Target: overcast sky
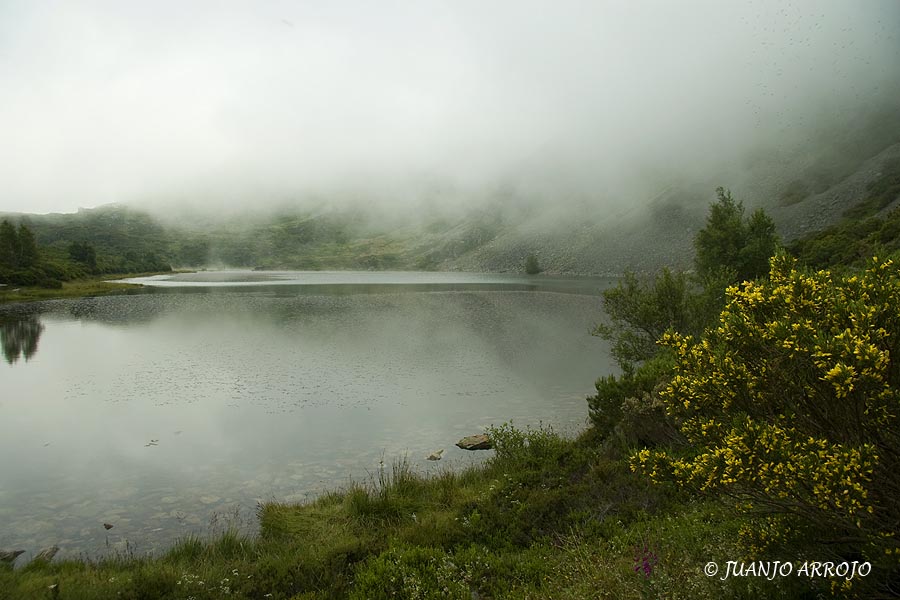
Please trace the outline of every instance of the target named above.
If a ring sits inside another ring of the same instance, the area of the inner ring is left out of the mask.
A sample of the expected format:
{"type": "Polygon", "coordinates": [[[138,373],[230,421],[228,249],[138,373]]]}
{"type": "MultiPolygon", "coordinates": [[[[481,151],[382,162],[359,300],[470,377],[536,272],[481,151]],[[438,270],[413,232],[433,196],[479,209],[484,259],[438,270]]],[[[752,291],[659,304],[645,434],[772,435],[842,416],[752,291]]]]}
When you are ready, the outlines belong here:
{"type": "Polygon", "coordinates": [[[615,195],[649,173],[713,169],[753,143],[791,135],[819,112],[840,118],[842,107],[884,93],[900,75],[900,3],[895,0],[760,2],[509,1],[303,2],[0,0],[0,211],[70,211],[116,201],[144,205],[183,201],[216,207],[223,203],[253,206],[289,199],[356,196],[387,204],[445,189],[460,197],[500,188],[522,189],[549,198],[565,194],[615,195]]]}

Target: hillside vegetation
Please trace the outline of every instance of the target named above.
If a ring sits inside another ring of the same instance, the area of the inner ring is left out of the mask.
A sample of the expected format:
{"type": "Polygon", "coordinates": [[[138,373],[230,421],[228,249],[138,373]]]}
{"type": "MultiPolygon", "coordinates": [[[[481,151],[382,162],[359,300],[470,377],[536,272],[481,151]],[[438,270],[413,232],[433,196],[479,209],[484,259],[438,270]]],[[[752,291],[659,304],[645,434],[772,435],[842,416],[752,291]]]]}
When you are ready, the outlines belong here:
{"type": "MultiPolygon", "coordinates": [[[[673,188],[660,193],[646,208],[605,215],[591,215],[591,210],[553,213],[501,203],[467,211],[372,220],[364,211],[345,209],[289,209],[261,214],[241,214],[219,218],[159,218],[126,206],[113,205],[61,215],[6,215],[13,227],[23,224],[31,230],[48,270],[46,279],[66,280],[79,275],[160,271],[172,268],[205,268],[228,267],[315,270],[457,270],[499,272],[524,272],[527,257],[532,256],[547,273],[620,274],[626,269],[649,274],[664,266],[678,270],[691,268],[692,239],[703,226],[706,193],[673,188]]],[[[885,213],[896,199],[900,145],[892,146],[866,161],[860,170],[835,183],[833,190],[807,196],[785,207],[776,195],[752,205],[771,213],[777,230],[784,233],[807,265],[845,262],[850,254],[863,258],[872,249],[883,246],[891,251],[896,227],[891,216],[885,213]],[[811,232],[796,237],[804,222],[817,224],[811,232]]]]}

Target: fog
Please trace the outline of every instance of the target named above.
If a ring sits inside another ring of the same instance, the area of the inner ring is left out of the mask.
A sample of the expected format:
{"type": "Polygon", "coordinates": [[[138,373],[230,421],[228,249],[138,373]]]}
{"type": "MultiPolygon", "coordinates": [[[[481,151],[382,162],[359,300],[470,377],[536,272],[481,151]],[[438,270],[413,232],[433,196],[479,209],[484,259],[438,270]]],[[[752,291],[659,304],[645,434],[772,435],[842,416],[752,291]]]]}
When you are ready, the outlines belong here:
{"type": "Polygon", "coordinates": [[[148,208],[185,204],[202,209],[253,209],[287,203],[364,203],[386,211],[423,204],[473,205],[502,193],[556,206],[591,204],[605,209],[651,197],[672,181],[738,173],[746,156],[769,147],[799,148],[828,126],[850,127],[862,111],[896,99],[900,88],[900,4],[894,0],[762,2],[469,2],[49,2],[12,0],[0,3],[0,211],[50,212],[121,202],[148,208]]]}

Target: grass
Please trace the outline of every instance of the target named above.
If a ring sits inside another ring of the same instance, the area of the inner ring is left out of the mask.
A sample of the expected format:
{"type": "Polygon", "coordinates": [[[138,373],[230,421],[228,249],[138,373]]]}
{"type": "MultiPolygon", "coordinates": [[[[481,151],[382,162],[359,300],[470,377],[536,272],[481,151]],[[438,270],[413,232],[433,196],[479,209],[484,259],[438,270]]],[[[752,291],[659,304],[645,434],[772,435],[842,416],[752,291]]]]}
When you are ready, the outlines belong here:
{"type": "Polygon", "coordinates": [[[370,478],[302,505],[271,503],[259,507],[260,534],[253,539],[228,530],[211,540],[187,537],[161,557],[119,557],[28,565],[20,569],[0,568],[0,599],[39,598],[99,599],[316,598],[629,598],[725,598],[778,597],[790,592],[777,587],[782,583],[741,580],[724,582],[704,576],[701,569],[707,561],[739,558],[738,531],[740,523],[716,505],[685,498],[666,488],[653,486],[629,471],[623,460],[604,452],[590,432],[572,441],[545,429],[521,431],[507,427],[494,430],[497,454],[484,465],[461,471],[446,470],[428,478],[416,472],[402,459],[370,478]],[[659,557],[649,578],[635,572],[635,553],[646,546],[659,557]]]}
{"type": "Polygon", "coordinates": [[[118,282],[111,280],[159,274],[161,273],[132,273],[124,274],[106,275],[64,282],[61,288],[47,288],[32,286],[20,286],[12,284],[0,288],[0,304],[6,303],[27,302],[63,298],[68,298],[128,293],[143,287],[143,285],[118,282]]]}

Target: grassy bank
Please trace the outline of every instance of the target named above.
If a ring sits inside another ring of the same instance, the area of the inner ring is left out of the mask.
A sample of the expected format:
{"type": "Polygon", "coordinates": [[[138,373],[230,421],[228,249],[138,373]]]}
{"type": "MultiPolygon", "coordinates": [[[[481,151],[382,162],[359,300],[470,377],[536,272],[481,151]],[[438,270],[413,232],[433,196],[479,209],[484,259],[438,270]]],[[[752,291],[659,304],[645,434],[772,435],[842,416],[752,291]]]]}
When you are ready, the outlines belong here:
{"type": "Polygon", "coordinates": [[[416,474],[405,461],[397,462],[368,482],[325,495],[306,505],[268,504],[260,507],[261,534],[252,540],[229,532],[211,541],[187,538],[161,557],[32,563],[20,569],[0,568],[0,598],[173,598],[462,598],[744,598],[794,596],[784,580],[771,582],[752,578],[723,581],[703,575],[703,566],[709,561],[739,560],[738,521],[713,504],[687,499],[630,472],[624,462],[587,435],[568,441],[547,430],[523,432],[504,427],[495,433],[497,454],[484,465],[459,472],[448,470],[429,478],[416,474]]]}
{"type": "Polygon", "coordinates": [[[63,283],[61,288],[55,289],[29,286],[23,287],[11,285],[0,289],[0,303],[26,302],[50,299],[103,295],[121,293],[127,290],[140,288],[141,285],[112,282],[99,278],[95,279],[77,280],[63,283]]]}
{"type": "MultiPolygon", "coordinates": [[[[4,303],[25,302],[63,298],[70,298],[125,293],[131,290],[141,289],[142,285],[121,282],[115,280],[162,274],[162,272],[151,272],[147,273],[133,273],[109,275],[104,275],[63,282],[60,288],[50,288],[35,286],[22,286],[10,284],[0,288],[0,304],[4,303]]],[[[179,271],[170,271],[165,274],[175,273],[179,271]]]]}

